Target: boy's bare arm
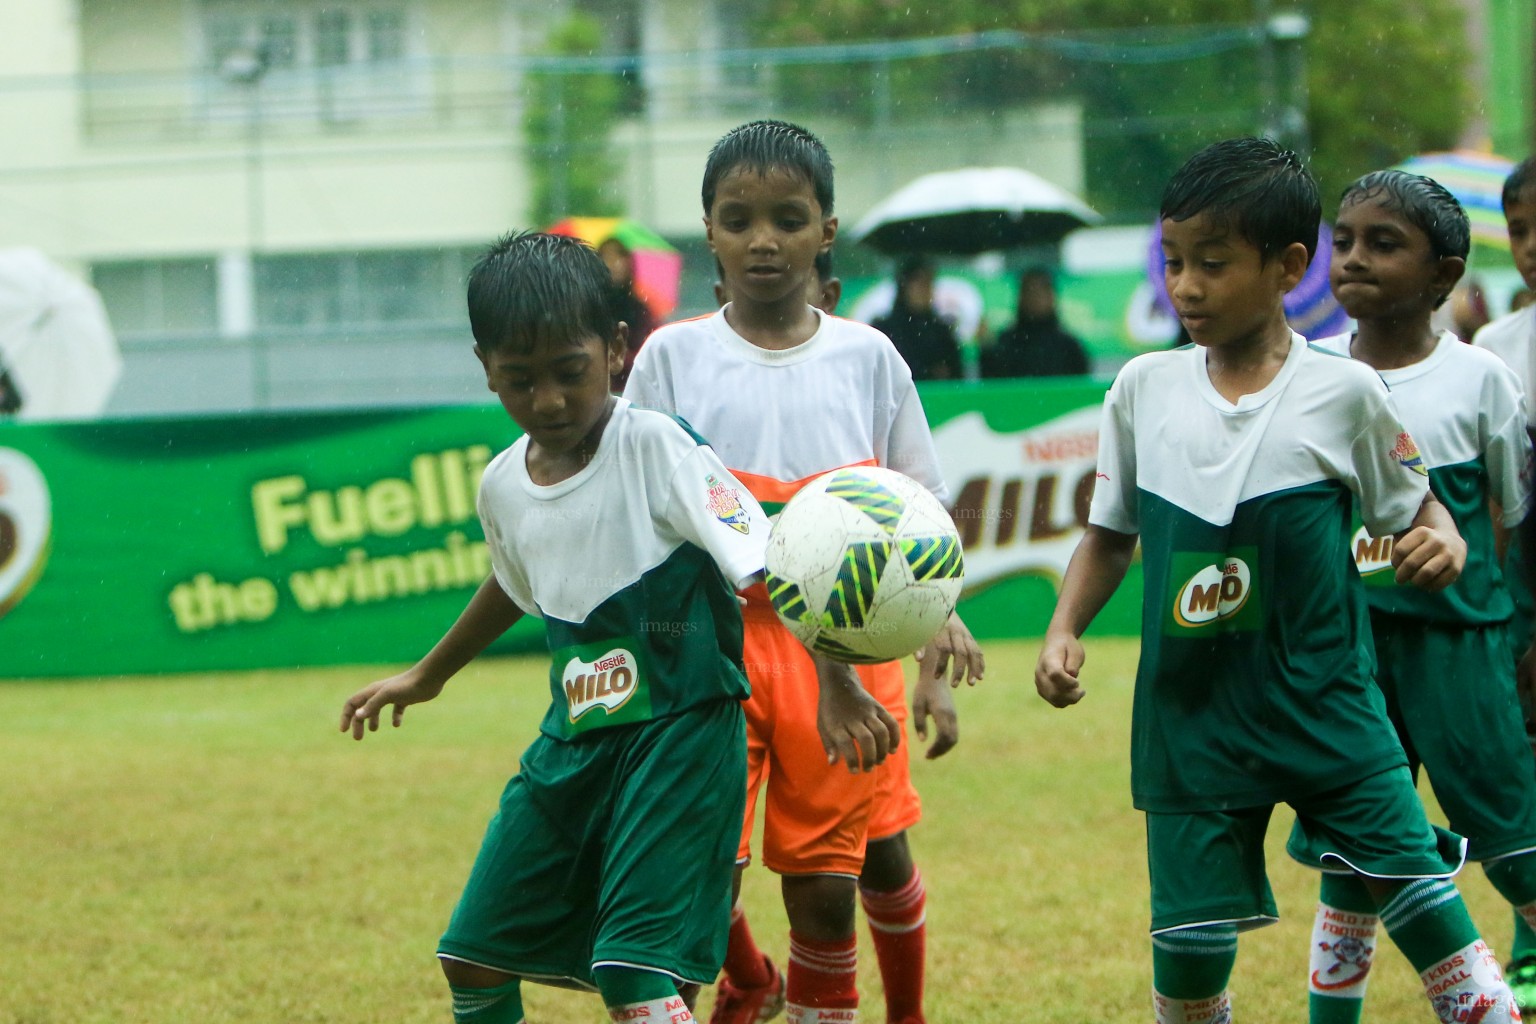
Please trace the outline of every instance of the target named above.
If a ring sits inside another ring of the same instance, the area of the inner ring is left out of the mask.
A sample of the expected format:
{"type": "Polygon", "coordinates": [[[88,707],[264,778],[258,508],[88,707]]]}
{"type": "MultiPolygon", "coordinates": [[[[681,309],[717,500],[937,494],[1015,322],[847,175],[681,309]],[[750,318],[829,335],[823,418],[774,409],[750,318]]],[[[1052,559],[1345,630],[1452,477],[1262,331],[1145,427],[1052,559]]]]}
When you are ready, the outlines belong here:
{"type": "Polygon", "coordinates": [[[1394,536],[1392,559],[1395,569],[1395,580],[1400,585],[1410,584],[1432,593],[1445,589],[1458,579],[1465,563],[1467,548],[1448,510],[1434,496],[1432,492],[1428,492],[1409,527],[1394,536]]]}
{"type": "Polygon", "coordinates": [[[493,576],[483,582],[457,620],[428,654],[406,671],[373,683],[354,694],[344,705],[340,726],[342,732],[351,731],[355,739],[363,739],[364,730],[377,731],[379,724],[379,714],[386,705],[394,705],[392,725],[400,727],[406,706],[431,700],[439,694],[448,680],[522,617],[522,613],[493,576]]]}
{"type": "Polygon", "coordinates": [[[920,739],[927,741],[930,718],[933,726],[933,738],[925,754],[926,759],[938,758],[955,746],[959,739],[958,713],[951,693],[952,685],[944,679],[944,672],[939,663],[939,652],[931,645],[916,652],[918,673],[911,697],[912,719],[915,732],[920,739]]]}
{"type": "Polygon", "coordinates": [[[819,690],[817,725],[830,764],[842,759],[851,772],[871,770],[882,762],[899,745],[901,732],[895,719],[866,689],[851,666],[830,659],[813,651],[811,655],[816,668],[819,690]]]}
{"type": "Polygon", "coordinates": [[[1055,707],[1067,707],[1081,700],[1085,693],[1077,676],[1084,660],[1084,651],[1079,638],[1123,580],[1135,551],[1138,535],[1121,533],[1090,524],[1071,558],[1037,664],[1035,675],[1037,692],[1055,707]]]}

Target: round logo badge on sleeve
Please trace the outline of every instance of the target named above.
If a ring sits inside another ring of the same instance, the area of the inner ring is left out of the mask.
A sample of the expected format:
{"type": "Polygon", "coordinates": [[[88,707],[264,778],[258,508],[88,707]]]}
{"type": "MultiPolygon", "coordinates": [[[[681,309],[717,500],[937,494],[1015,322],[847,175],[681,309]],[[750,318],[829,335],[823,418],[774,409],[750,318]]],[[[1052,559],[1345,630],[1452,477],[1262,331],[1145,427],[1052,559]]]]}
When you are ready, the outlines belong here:
{"type": "Polygon", "coordinates": [[[0,617],[18,604],[41,575],[48,556],[51,537],[51,502],[45,478],[32,460],[15,449],[0,448],[0,617]]]}

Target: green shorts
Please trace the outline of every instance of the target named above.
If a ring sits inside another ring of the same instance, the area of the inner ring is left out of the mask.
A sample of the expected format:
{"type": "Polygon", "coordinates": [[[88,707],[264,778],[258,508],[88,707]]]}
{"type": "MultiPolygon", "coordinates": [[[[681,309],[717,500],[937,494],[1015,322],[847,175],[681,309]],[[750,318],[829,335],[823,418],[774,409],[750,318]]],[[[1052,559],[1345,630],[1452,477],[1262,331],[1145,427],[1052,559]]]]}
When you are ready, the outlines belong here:
{"type": "Polygon", "coordinates": [[[1536,849],[1536,767],[1519,706],[1505,628],[1501,624],[1475,628],[1438,626],[1402,617],[1372,612],[1372,626],[1378,658],[1378,683],[1386,699],[1388,712],[1414,770],[1422,763],[1451,830],[1469,838],[1469,859],[1484,861],[1536,849]]]}
{"type": "MultiPolygon", "coordinates": [[[[1153,933],[1202,924],[1234,923],[1241,929],[1272,923],[1279,918],[1265,870],[1264,840],[1273,804],[1235,810],[1183,813],[1146,813],[1153,933]]],[[[1351,870],[1382,878],[1450,877],[1460,869],[1464,855],[1464,840],[1429,825],[1408,769],[1400,767],[1291,803],[1298,817],[1287,850],[1299,862],[1320,869],[1351,870]]]]}
{"type": "Polygon", "coordinates": [[[485,966],[535,981],[594,988],[593,967],[608,965],[638,967],[668,974],[681,981],[706,984],[714,981],[724,957],[729,926],[733,872],[745,797],[744,715],[738,701],[718,699],[670,717],[600,731],[567,743],[540,736],[524,755],[519,773],[510,780],[438,950],[438,956],[485,966]]]}

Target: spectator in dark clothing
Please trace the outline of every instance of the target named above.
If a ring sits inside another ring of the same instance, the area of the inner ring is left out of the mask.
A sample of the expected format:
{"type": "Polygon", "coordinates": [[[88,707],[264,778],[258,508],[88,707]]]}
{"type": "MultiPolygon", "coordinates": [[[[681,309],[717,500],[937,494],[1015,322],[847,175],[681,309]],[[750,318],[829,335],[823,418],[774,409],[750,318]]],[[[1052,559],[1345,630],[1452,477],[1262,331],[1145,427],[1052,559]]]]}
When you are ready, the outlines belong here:
{"type": "Polygon", "coordinates": [[[20,392],[2,363],[0,363],[0,416],[10,416],[19,412],[22,404],[20,392]]]}
{"type": "Polygon", "coordinates": [[[934,270],[929,262],[921,258],[911,258],[902,264],[896,275],[896,296],[890,314],[874,321],[872,325],[890,338],[910,369],[915,381],[961,379],[962,369],[959,346],[952,326],[933,310],[934,270]]]}
{"type": "Polygon", "coordinates": [[[1029,269],[1021,275],[1016,322],[999,334],[996,343],[981,353],[981,376],[989,378],[1063,376],[1088,374],[1090,370],[1087,354],[1079,340],[1061,328],[1057,318],[1054,282],[1049,270],[1029,269]]]}
{"type": "Polygon", "coordinates": [[[622,371],[610,379],[613,393],[622,393],[636,354],[656,325],[649,309],[634,290],[634,261],[632,251],[617,238],[609,238],[598,246],[597,251],[607,265],[611,280],[609,302],[613,318],[628,324],[628,342],[622,371]]]}

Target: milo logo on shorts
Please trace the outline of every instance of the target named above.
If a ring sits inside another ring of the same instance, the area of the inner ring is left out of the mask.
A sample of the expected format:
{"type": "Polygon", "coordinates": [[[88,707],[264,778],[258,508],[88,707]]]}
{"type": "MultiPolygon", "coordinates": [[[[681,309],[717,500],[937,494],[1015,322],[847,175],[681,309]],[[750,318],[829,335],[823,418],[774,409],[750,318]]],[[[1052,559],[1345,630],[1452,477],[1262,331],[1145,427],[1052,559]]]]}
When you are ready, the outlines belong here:
{"type": "Polygon", "coordinates": [[[651,701],[641,657],[641,645],[628,637],[563,648],[555,654],[553,673],[558,673],[557,701],[563,696],[566,706],[567,734],[571,735],[606,726],[641,721],[651,718],[651,701]]]}
{"type": "Polygon", "coordinates": [[[20,451],[0,447],[0,616],[4,615],[23,598],[42,574],[50,550],[52,521],[50,496],[46,481],[36,464],[20,451]]]}
{"type": "Polygon", "coordinates": [[[1170,577],[1170,613],[1165,631],[1183,633],[1193,630],[1242,630],[1257,629],[1260,623],[1259,602],[1259,583],[1253,567],[1256,563],[1256,549],[1248,546],[1229,554],[1182,552],[1174,555],[1170,577]]]}
{"type": "Polygon", "coordinates": [[[1395,576],[1391,559],[1395,540],[1391,535],[1374,539],[1362,525],[1355,533],[1350,543],[1350,550],[1358,571],[1369,585],[1395,585],[1395,576]]]}

